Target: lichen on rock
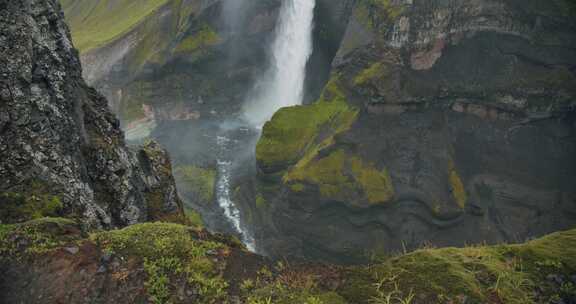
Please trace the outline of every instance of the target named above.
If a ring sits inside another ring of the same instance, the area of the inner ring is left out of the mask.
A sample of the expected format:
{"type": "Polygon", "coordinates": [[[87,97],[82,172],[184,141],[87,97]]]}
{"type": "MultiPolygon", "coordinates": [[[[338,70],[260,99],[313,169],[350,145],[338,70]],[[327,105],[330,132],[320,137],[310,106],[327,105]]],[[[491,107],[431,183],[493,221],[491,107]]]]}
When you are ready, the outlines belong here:
{"type": "MultiPolygon", "coordinates": [[[[177,196],[167,154],[155,144],[149,144],[138,153],[126,146],[118,121],[108,108],[106,100],[93,89],[87,86],[82,78],[78,52],[73,48],[68,29],[64,22],[59,3],[54,0],[28,0],[4,3],[1,11],[0,36],[3,41],[0,47],[2,70],[0,74],[0,113],[1,128],[0,145],[0,178],[3,182],[0,186],[0,193],[14,193],[23,195],[32,190],[31,184],[38,183],[47,185],[41,195],[57,197],[62,206],[58,211],[58,215],[82,218],[85,225],[92,228],[124,226],[163,216],[180,218],[182,214],[181,204],[177,196]],[[158,200],[151,209],[149,193],[156,193],[158,200]],[[152,208],[160,212],[153,215],[152,208]]],[[[52,200],[43,203],[47,208],[52,200]]]]}

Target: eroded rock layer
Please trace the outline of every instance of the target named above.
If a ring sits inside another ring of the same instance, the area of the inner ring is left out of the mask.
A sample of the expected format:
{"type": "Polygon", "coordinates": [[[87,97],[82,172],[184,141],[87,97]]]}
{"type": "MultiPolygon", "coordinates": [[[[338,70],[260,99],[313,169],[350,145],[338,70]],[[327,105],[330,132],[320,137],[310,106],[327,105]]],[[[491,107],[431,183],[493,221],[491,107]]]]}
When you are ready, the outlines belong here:
{"type": "Polygon", "coordinates": [[[352,10],[346,33],[334,61],[330,80],[319,100],[314,105],[281,109],[264,128],[257,150],[259,171],[257,195],[265,202],[260,213],[272,228],[262,232],[263,242],[276,250],[275,255],[289,254],[354,261],[373,254],[417,247],[427,243],[443,246],[487,241],[491,243],[519,241],[575,224],[576,186],[576,98],[576,29],[574,5],[572,1],[522,1],[504,0],[482,1],[383,1],[363,0],[357,2],[352,10]]]}

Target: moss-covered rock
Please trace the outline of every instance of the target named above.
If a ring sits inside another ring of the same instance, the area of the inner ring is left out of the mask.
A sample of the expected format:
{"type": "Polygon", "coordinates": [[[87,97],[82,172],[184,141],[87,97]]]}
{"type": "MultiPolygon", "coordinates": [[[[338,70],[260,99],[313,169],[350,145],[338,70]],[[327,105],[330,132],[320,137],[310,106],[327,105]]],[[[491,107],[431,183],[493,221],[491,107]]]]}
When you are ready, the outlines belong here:
{"type": "Polygon", "coordinates": [[[576,272],[576,230],[561,232],[519,245],[479,246],[460,248],[424,249],[374,262],[367,266],[336,266],[310,263],[302,264],[281,261],[274,263],[247,252],[228,238],[176,224],[162,223],[141,224],[118,230],[92,233],[88,238],[79,232],[75,223],[69,220],[48,218],[15,225],[0,225],[0,264],[7,272],[0,284],[8,299],[31,300],[30,287],[35,288],[34,299],[41,295],[50,304],[66,298],[70,304],[84,302],[87,295],[109,302],[131,299],[142,299],[154,303],[186,303],[192,299],[197,303],[224,303],[238,301],[249,304],[270,303],[288,304],[401,303],[419,304],[464,303],[550,303],[556,301],[572,301],[576,296],[573,279],[576,272]],[[67,283],[69,292],[62,294],[57,287],[67,283]],[[50,275],[56,275],[57,279],[45,280],[50,275]],[[26,279],[28,284],[19,284],[26,279]],[[109,286],[105,280],[113,281],[109,286]]]}
{"type": "Polygon", "coordinates": [[[297,106],[280,109],[264,126],[261,138],[256,147],[256,155],[259,166],[265,173],[272,173],[284,170],[293,165],[302,158],[311,158],[319,148],[329,145],[333,136],[347,130],[356,119],[357,111],[346,102],[346,96],[340,85],[338,77],[334,77],[326,87],[319,101],[309,106],[297,106]],[[321,133],[328,134],[323,137],[321,133]]]}
{"type": "MultiPolygon", "coordinates": [[[[555,234],[521,245],[506,245],[491,247],[476,247],[436,249],[426,249],[393,258],[383,263],[363,269],[357,267],[349,274],[352,279],[350,284],[364,284],[373,279],[375,290],[371,291],[373,299],[376,301],[388,298],[416,303],[546,303],[555,299],[572,299],[576,294],[571,292],[567,294],[561,290],[560,285],[549,281],[549,275],[561,276],[565,280],[576,271],[573,247],[560,245],[576,241],[576,232],[572,230],[555,234]],[[371,279],[364,275],[371,273],[371,279]]],[[[362,289],[354,290],[354,285],[344,287],[344,293],[349,300],[365,298],[364,294],[358,294],[362,289]]]]}
{"type": "Polygon", "coordinates": [[[42,254],[62,246],[66,244],[80,239],[83,235],[79,224],[72,220],[61,218],[40,218],[18,224],[0,224],[0,259],[13,259],[32,258],[36,255],[42,254]]]}
{"type": "Polygon", "coordinates": [[[208,46],[212,46],[222,41],[220,37],[219,37],[218,33],[213,30],[208,24],[203,24],[196,32],[188,36],[179,43],[175,50],[176,53],[192,53],[201,49],[208,46]]]}
{"type": "Polygon", "coordinates": [[[189,225],[193,227],[201,228],[204,227],[204,221],[200,213],[193,209],[189,208],[185,208],[185,214],[189,225]]]}
{"type": "Polygon", "coordinates": [[[169,281],[178,276],[185,278],[188,284],[197,286],[202,303],[216,303],[223,300],[227,284],[219,274],[221,270],[211,256],[226,255],[228,250],[226,246],[215,242],[194,240],[188,228],[180,225],[161,223],[148,223],[134,226],[121,230],[92,234],[91,240],[100,245],[105,251],[126,257],[135,256],[142,258],[145,271],[148,277],[145,284],[153,303],[168,303],[174,296],[174,284],[169,281]]]}
{"type": "Polygon", "coordinates": [[[10,192],[0,193],[0,223],[16,223],[44,217],[57,216],[64,206],[59,196],[52,194],[52,189],[42,181],[36,180],[32,180],[26,187],[20,187],[21,191],[17,192],[10,192]]]}

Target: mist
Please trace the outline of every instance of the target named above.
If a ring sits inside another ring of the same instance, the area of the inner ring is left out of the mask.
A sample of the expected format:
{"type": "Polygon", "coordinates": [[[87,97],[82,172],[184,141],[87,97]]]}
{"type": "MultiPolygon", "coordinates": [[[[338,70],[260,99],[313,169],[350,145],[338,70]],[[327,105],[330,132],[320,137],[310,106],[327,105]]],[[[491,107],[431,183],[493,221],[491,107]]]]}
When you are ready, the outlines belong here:
{"type": "Polygon", "coordinates": [[[274,40],[271,47],[269,68],[257,82],[253,90],[248,96],[243,108],[243,118],[254,127],[260,128],[279,108],[301,104],[302,102],[307,61],[312,53],[312,35],[315,0],[288,0],[283,2],[278,23],[276,27],[274,40]]]}

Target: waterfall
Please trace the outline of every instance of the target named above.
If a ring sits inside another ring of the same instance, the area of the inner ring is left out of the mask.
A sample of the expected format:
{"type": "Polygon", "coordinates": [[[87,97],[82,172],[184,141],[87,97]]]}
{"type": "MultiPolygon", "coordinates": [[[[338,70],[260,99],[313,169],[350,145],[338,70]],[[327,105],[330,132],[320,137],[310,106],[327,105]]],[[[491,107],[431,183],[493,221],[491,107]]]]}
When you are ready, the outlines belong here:
{"type": "Polygon", "coordinates": [[[233,202],[230,191],[231,187],[231,173],[233,161],[229,159],[230,139],[224,136],[217,136],[217,144],[220,150],[217,165],[216,196],[217,203],[224,210],[224,215],[232,225],[235,230],[240,234],[242,241],[250,251],[254,252],[256,249],[255,241],[247,229],[242,224],[240,217],[240,212],[233,202]]]}
{"type": "MultiPolygon", "coordinates": [[[[279,20],[276,26],[275,35],[270,51],[270,65],[245,102],[244,111],[244,119],[252,126],[258,128],[262,126],[266,120],[270,119],[274,112],[283,107],[302,104],[306,65],[312,52],[312,35],[315,0],[283,0],[279,20]]],[[[226,136],[218,136],[217,141],[220,151],[218,158],[218,175],[216,187],[216,198],[219,205],[224,210],[224,215],[241,236],[243,242],[251,251],[255,251],[255,241],[248,230],[244,227],[240,217],[240,212],[232,200],[231,189],[231,176],[234,163],[229,153],[231,142],[226,136]]],[[[232,15],[235,10],[241,7],[240,2],[230,3],[225,7],[225,15],[232,15]]],[[[234,19],[229,23],[234,24],[234,19]]]]}
{"type": "Polygon", "coordinates": [[[244,110],[245,119],[253,125],[259,127],[279,109],[283,107],[301,104],[303,96],[304,83],[306,72],[306,64],[312,52],[312,35],[315,0],[284,0],[281,9],[280,15],[271,49],[271,61],[268,70],[257,84],[245,105],[244,110]]]}

